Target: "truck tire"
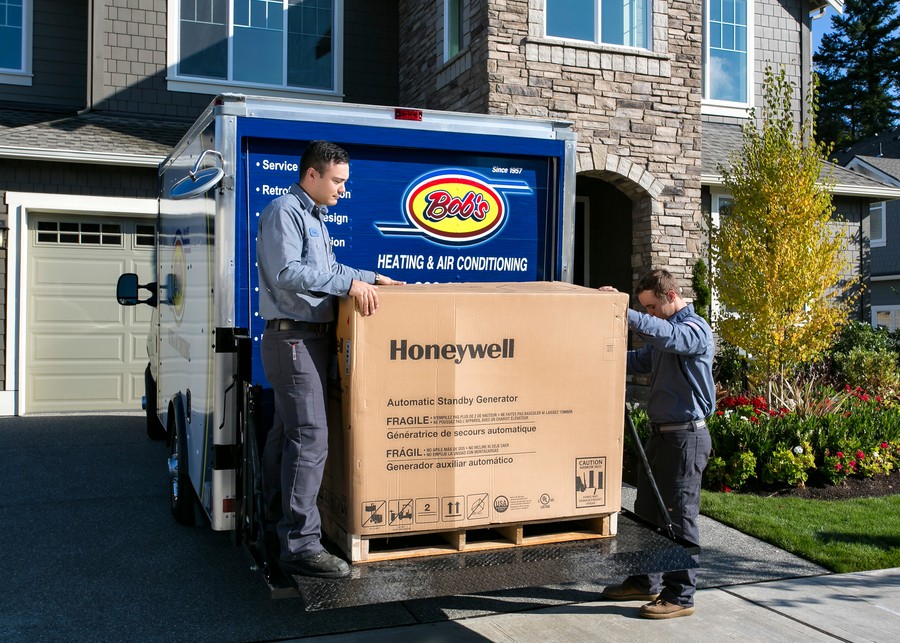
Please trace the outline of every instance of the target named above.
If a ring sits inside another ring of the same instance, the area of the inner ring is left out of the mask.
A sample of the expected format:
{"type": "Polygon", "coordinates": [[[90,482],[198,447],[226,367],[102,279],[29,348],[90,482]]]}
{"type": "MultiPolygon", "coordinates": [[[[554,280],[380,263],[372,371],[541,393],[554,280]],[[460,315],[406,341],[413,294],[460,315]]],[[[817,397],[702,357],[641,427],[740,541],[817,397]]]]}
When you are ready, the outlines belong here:
{"type": "Polygon", "coordinates": [[[157,406],[157,390],[156,383],[152,376],[149,363],[145,370],[144,378],[145,380],[145,407],[147,423],[147,435],[152,440],[162,440],[167,437],[167,432],[160,422],[158,417],[157,406]]]}
{"type": "Polygon", "coordinates": [[[170,450],[168,461],[170,500],[172,515],[178,523],[188,526],[195,525],[194,494],[189,474],[189,463],[187,447],[187,440],[183,423],[183,414],[179,414],[177,409],[169,414],[171,419],[169,432],[170,438],[169,442],[170,450]]]}

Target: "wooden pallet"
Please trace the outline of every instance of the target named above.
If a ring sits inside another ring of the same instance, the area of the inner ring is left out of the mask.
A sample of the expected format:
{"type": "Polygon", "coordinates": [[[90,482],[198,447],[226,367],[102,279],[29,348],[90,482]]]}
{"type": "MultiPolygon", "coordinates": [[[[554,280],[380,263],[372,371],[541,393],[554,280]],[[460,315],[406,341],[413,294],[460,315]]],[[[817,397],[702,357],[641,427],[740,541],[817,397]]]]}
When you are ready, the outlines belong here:
{"type": "Polygon", "coordinates": [[[617,513],[549,521],[493,525],[455,530],[443,531],[370,535],[349,534],[330,517],[323,515],[323,530],[342,550],[352,563],[358,563],[489,550],[601,538],[614,536],[617,531],[617,513]]]}

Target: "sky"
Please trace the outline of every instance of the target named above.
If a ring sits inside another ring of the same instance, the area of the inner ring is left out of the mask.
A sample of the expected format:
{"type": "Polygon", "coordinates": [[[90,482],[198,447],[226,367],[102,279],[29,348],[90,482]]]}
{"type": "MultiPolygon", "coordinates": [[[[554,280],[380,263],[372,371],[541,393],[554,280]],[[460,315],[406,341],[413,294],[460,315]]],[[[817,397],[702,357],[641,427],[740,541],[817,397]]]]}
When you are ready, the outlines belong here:
{"type": "Polygon", "coordinates": [[[836,11],[831,6],[827,6],[825,15],[823,17],[812,20],[812,49],[814,54],[818,50],[820,43],[823,34],[831,30],[831,17],[837,15],[836,11]]]}

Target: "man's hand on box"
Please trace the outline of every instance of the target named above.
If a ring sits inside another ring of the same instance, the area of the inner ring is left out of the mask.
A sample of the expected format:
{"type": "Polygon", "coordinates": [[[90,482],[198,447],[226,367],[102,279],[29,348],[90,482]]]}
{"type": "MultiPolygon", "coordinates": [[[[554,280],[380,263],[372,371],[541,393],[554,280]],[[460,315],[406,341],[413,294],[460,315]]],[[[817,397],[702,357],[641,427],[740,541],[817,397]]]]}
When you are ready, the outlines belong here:
{"type": "Polygon", "coordinates": [[[598,288],[598,290],[606,292],[619,292],[617,289],[611,286],[603,286],[598,288]]]}
{"type": "Polygon", "coordinates": [[[377,283],[378,286],[385,285],[389,286],[394,285],[404,285],[407,283],[404,281],[396,280],[379,273],[377,283]]]}
{"type": "Polygon", "coordinates": [[[364,281],[353,279],[348,294],[354,298],[357,310],[364,316],[368,316],[375,313],[379,305],[377,293],[377,287],[364,281]]]}

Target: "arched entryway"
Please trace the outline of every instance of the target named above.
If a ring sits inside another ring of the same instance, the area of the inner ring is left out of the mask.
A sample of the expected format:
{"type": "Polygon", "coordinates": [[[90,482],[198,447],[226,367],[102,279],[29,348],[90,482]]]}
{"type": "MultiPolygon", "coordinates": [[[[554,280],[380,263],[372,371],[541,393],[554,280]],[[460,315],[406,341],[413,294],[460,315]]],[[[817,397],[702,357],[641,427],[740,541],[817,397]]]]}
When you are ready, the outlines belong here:
{"type": "Polygon", "coordinates": [[[573,263],[573,283],[590,287],[610,285],[624,292],[630,292],[633,284],[632,256],[634,252],[634,222],[639,203],[598,172],[579,173],[576,180],[575,226],[575,245],[573,263]]]}

